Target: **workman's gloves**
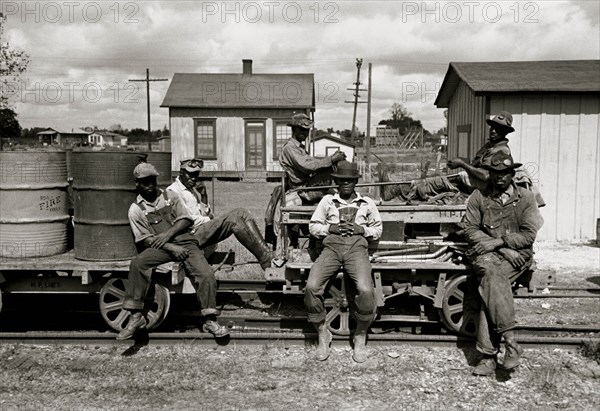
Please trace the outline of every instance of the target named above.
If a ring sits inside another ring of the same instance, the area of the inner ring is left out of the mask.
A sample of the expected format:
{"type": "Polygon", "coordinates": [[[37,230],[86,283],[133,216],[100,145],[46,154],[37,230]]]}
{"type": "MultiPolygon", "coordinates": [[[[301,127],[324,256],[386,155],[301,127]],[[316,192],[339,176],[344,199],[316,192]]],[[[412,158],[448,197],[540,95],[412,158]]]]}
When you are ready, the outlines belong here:
{"type": "Polygon", "coordinates": [[[500,248],[498,251],[513,267],[517,269],[521,267],[526,263],[526,259],[516,250],[508,248],[500,248]]]}
{"type": "Polygon", "coordinates": [[[336,163],[338,162],[346,159],[346,154],[341,151],[337,150],[331,157],[331,159],[332,163],[336,163]]]}

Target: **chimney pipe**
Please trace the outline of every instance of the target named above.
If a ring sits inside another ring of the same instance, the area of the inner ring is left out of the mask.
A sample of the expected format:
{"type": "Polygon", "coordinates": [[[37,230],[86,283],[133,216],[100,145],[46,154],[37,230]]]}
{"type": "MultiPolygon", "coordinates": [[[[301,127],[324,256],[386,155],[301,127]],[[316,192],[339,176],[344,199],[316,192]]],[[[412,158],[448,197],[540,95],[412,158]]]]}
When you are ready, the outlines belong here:
{"type": "Polygon", "coordinates": [[[243,74],[246,75],[252,75],[252,60],[250,59],[244,59],[242,60],[243,64],[243,74]]]}

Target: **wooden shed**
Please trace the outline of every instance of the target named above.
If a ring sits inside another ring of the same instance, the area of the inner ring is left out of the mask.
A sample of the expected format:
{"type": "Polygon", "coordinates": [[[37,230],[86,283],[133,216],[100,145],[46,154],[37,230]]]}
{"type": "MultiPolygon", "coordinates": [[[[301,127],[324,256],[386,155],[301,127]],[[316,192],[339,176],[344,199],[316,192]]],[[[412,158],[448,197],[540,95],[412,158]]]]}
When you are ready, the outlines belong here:
{"type": "Polygon", "coordinates": [[[475,153],[488,139],[488,128],[484,121],[503,109],[512,113],[515,132],[508,135],[510,148],[516,161],[523,163],[532,176],[547,204],[541,210],[545,223],[537,238],[544,240],[585,240],[596,238],[596,222],[600,214],[600,60],[574,60],[570,61],[541,61],[450,63],[435,103],[438,108],[448,108],[448,158],[465,157],[472,159],[475,153]]]}
{"type": "Polygon", "coordinates": [[[302,112],[311,116],[315,109],[314,74],[254,74],[252,70],[252,60],[243,60],[243,72],[238,74],[192,73],[175,73],[161,107],[168,107],[171,133],[172,171],[178,173],[180,159],[194,157],[204,159],[204,175],[237,179],[278,177],[283,173],[278,162],[279,151],[291,136],[291,131],[287,124],[293,114],[302,112]]]}

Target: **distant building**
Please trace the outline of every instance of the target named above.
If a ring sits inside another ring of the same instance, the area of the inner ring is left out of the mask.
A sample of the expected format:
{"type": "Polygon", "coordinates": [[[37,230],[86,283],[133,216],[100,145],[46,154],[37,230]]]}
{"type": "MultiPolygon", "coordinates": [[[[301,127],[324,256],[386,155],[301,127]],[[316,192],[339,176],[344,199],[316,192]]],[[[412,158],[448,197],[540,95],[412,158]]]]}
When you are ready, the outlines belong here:
{"type": "Polygon", "coordinates": [[[195,157],[204,159],[204,174],[220,177],[242,178],[246,175],[274,177],[282,174],[278,161],[280,150],[291,136],[291,130],[287,125],[293,114],[302,112],[310,115],[315,109],[314,74],[254,74],[252,68],[252,60],[243,60],[243,72],[238,74],[200,73],[175,73],[161,107],[169,107],[172,160],[172,172],[178,173],[180,159],[195,157]]]}
{"type": "Polygon", "coordinates": [[[339,150],[345,153],[348,161],[353,161],[355,153],[355,145],[338,137],[330,135],[319,135],[313,139],[310,145],[311,155],[315,157],[324,157],[329,156],[339,150]]]}
{"type": "Polygon", "coordinates": [[[70,146],[78,144],[82,144],[86,142],[89,133],[84,130],[77,128],[66,129],[53,127],[36,133],[39,142],[51,145],[55,144],[63,146],[70,146]]]}
{"type": "Polygon", "coordinates": [[[508,135],[509,144],[514,160],[522,163],[532,176],[547,204],[541,211],[545,222],[537,238],[550,240],[593,239],[596,235],[596,222],[600,215],[600,60],[542,61],[450,63],[435,103],[438,108],[448,108],[448,158],[461,157],[473,158],[475,153],[489,138],[485,120],[502,110],[512,113],[515,132],[508,135]]]}
{"type": "Polygon", "coordinates": [[[399,145],[401,140],[399,130],[385,125],[379,125],[376,127],[375,146],[390,146],[399,145]]]}
{"type": "Polygon", "coordinates": [[[88,135],[88,143],[94,146],[103,147],[110,146],[108,147],[119,146],[127,146],[127,137],[119,134],[107,131],[102,131],[96,130],[88,135]]]}

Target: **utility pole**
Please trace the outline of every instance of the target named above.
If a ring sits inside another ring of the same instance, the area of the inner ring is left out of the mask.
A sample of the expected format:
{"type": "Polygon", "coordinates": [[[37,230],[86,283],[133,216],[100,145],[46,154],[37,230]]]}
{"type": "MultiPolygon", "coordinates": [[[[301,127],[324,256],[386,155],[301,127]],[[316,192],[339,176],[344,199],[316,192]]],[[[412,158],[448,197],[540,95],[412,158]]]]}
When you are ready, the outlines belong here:
{"type": "Polygon", "coordinates": [[[152,139],[151,130],[151,123],[150,100],[150,88],[149,86],[151,81],[168,81],[168,79],[150,79],[149,74],[149,70],[150,69],[146,68],[146,79],[129,79],[130,82],[146,82],[147,100],[147,116],[148,138],[148,151],[152,151],[151,144],[152,139]]]}
{"type": "Polygon", "coordinates": [[[368,62],[368,83],[367,88],[368,92],[367,105],[367,115],[366,138],[366,168],[368,171],[368,181],[372,180],[371,179],[370,158],[370,137],[371,115],[371,100],[372,78],[372,64],[368,62]]]}
{"type": "Polygon", "coordinates": [[[356,61],[357,73],[357,77],[354,88],[349,88],[348,90],[354,91],[354,101],[345,101],[345,103],[353,103],[354,105],[352,126],[351,133],[351,140],[354,144],[355,136],[356,117],[357,111],[357,105],[360,103],[366,103],[366,102],[358,100],[360,96],[359,91],[367,91],[360,88],[360,71],[362,64],[362,59],[357,58],[356,61]]]}

